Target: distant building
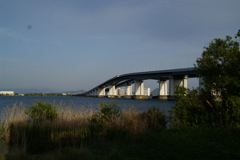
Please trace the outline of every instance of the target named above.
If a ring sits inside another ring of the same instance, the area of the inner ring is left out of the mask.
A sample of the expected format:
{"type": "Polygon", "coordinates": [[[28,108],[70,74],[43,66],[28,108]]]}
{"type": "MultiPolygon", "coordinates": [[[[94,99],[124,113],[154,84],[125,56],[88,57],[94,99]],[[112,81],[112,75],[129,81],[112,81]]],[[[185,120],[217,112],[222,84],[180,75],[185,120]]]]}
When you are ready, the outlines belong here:
{"type": "Polygon", "coordinates": [[[14,91],[0,91],[0,95],[14,95],[14,91]]]}
{"type": "Polygon", "coordinates": [[[125,94],[125,89],[119,88],[118,91],[118,95],[120,96],[124,96],[125,94]]]}
{"type": "Polygon", "coordinates": [[[144,95],[149,96],[150,96],[150,88],[144,88],[144,95]]]}

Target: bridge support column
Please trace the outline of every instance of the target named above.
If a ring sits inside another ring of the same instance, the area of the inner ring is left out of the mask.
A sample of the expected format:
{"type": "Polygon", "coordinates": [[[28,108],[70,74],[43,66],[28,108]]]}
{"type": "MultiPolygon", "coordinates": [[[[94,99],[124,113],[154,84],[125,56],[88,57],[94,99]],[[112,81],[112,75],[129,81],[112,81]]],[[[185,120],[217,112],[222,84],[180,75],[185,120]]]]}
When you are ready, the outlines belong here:
{"type": "Polygon", "coordinates": [[[168,89],[169,93],[168,99],[173,99],[174,97],[174,81],[173,76],[170,76],[169,79],[169,91],[168,89]]]}
{"type": "Polygon", "coordinates": [[[90,96],[93,97],[94,95],[94,91],[91,91],[90,96]]]}
{"type": "Polygon", "coordinates": [[[98,88],[98,95],[96,96],[101,97],[105,97],[105,88],[98,88]]]}
{"type": "Polygon", "coordinates": [[[150,96],[150,93],[151,89],[149,88],[145,88],[144,91],[144,95],[149,96],[150,96]]]}
{"type": "Polygon", "coordinates": [[[159,91],[157,96],[153,96],[152,98],[155,99],[168,99],[167,90],[167,81],[165,80],[160,80],[158,81],[159,85],[159,91]]]}
{"type": "Polygon", "coordinates": [[[109,87],[108,98],[116,98],[117,97],[116,92],[116,90],[115,85],[110,85],[109,87]]]}
{"type": "Polygon", "coordinates": [[[136,81],[135,84],[135,95],[132,97],[135,99],[148,99],[148,96],[144,94],[144,82],[142,81],[136,81]]]}
{"type": "Polygon", "coordinates": [[[95,89],[94,92],[94,97],[97,97],[98,95],[98,89],[95,89]]]}
{"type": "Polygon", "coordinates": [[[120,88],[115,87],[115,93],[116,97],[120,98],[118,97],[120,97],[119,94],[119,90],[120,88]]]}
{"type": "Polygon", "coordinates": [[[118,88],[117,92],[118,94],[116,95],[120,98],[123,97],[124,99],[125,93],[125,89],[121,88],[118,88]]]}
{"type": "Polygon", "coordinates": [[[135,84],[135,95],[144,95],[144,82],[142,81],[136,81],[135,84]]]}
{"type": "Polygon", "coordinates": [[[131,98],[132,96],[132,85],[127,85],[125,91],[125,96],[124,94],[123,98],[131,98]]]}
{"type": "Polygon", "coordinates": [[[96,97],[97,95],[97,90],[96,89],[92,91],[92,97],[96,97]]]}
{"type": "Polygon", "coordinates": [[[171,76],[170,76],[169,79],[169,94],[168,99],[171,100],[175,99],[175,87],[177,86],[181,86],[185,88],[188,88],[188,76],[180,77],[173,78],[175,77],[171,76]]]}

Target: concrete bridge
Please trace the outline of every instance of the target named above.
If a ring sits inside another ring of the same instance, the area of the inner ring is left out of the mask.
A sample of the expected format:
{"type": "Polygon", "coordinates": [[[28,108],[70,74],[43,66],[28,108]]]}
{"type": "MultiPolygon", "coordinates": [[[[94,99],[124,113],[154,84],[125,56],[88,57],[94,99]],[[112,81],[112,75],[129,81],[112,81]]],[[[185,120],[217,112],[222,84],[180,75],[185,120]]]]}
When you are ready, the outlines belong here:
{"type": "Polygon", "coordinates": [[[152,98],[159,99],[174,99],[175,86],[182,86],[187,88],[188,84],[188,78],[192,78],[197,77],[196,72],[193,68],[182,68],[180,69],[161,70],[157,71],[139,72],[120,75],[116,75],[116,76],[108,80],[88,91],[78,96],[99,97],[105,97],[112,98],[121,97],[126,98],[143,99],[147,99],[150,95],[150,88],[144,88],[144,80],[156,80],[159,84],[159,91],[157,95],[152,98]],[[133,90],[133,85],[134,87],[134,93],[133,90]]]}

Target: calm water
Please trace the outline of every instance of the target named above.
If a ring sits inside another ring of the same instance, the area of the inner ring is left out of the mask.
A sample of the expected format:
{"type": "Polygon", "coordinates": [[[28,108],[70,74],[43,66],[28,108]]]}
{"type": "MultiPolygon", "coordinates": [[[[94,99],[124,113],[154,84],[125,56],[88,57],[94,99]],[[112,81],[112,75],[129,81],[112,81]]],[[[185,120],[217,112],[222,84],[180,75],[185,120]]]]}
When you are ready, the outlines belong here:
{"type": "Polygon", "coordinates": [[[174,101],[160,100],[153,99],[141,100],[129,99],[119,98],[115,99],[105,98],[95,98],[87,97],[67,96],[0,96],[0,113],[2,113],[3,109],[6,107],[11,107],[15,104],[19,106],[21,102],[25,107],[34,105],[36,102],[36,100],[46,101],[51,103],[58,104],[62,103],[68,106],[70,105],[77,108],[83,107],[81,106],[88,107],[97,108],[99,103],[101,102],[105,102],[109,103],[113,101],[117,101],[120,108],[125,109],[129,108],[129,107],[133,106],[140,111],[143,111],[149,108],[154,107],[158,108],[166,112],[170,110],[174,105],[175,103],[174,101]]]}

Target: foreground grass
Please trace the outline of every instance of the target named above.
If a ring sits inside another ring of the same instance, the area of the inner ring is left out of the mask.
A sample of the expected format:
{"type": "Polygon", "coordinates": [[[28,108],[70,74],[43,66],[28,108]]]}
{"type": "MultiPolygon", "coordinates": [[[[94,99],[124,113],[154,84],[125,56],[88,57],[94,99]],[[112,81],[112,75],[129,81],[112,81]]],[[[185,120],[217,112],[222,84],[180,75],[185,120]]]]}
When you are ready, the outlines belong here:
{"type": "Polygon", "coordinates": [[[39,159],[50,160],[59,159],[57,160],[77,159],[92,160],[99,159],[103,160],[118,159],[140,160],[157,159],[179,159],[177,160],[195,159],[199,160],[214,159],[219,160],[234,159],[238,160],[240,157],[240,129],[225,129],[213,128],[211,129],[167,129],[151,131],[133,136],[120,135],[116,135],[116,137],[107,137],[103,139],[99,139],[94,141],[89,141],[85,143],[80,147],[76,148],[67,148],[60,150],[51,151],[41,154],[30,155],[25,153],[22,151],[6,154],[5,158],[10,160],[23,159],[39,159]]]}
{"type": "Polygon", "coordinates": [[[165,115],[160,111],[156,109],[151,109],[143,113],[139,113],[133,108],[122,112],[116,108],[115,104],[109,105],[105,103],[101,103],[101,109],[94,111],[92,109],[86,108],[77,111],[70,107],[62,106],[58,106],[58,117],[54,120],[48,120],[38,119],[34,120],[25,114],[25,108],[16,106],[6,110],[4,123],[2,125],[1,134],[7,145],[8,150],[4,152],[0,150],[0,159],[11,160],[33,160],[37,159],[42,160],[63,160],[74,159],[93,160],[97,159],[104,160],[117,159],[137,160],[160,159],[216,159],[220,160],[227,159],[240,159],[240,129],[236,128],[197,128],[187,128],[183,129],[175,128],[166,129],[165,115]]]}

